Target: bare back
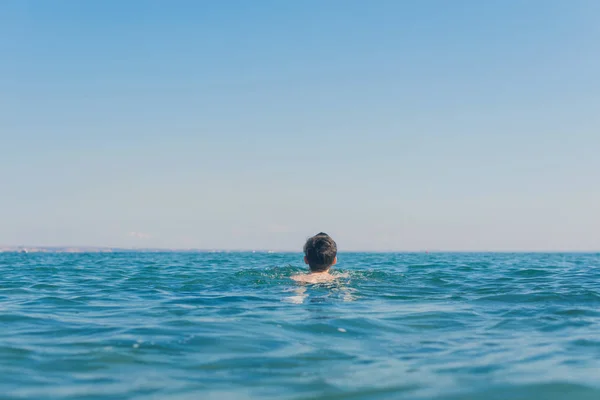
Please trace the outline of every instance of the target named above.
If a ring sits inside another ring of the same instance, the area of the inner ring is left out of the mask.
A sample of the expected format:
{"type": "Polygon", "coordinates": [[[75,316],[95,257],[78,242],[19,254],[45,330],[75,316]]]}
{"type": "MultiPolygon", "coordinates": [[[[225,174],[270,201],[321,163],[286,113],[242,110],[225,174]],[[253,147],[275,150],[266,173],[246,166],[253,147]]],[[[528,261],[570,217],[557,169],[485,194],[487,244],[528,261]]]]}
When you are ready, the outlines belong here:
{"type": "Polygon", "coordinates": [[[312,284],[328,282],[332,281],[338,278],[338,276],[335,276],[328,273],[311,273],[307,274],[303,274],[292,276],[291,279],[297,282],[302,283],[308,283],[312,284]]]}

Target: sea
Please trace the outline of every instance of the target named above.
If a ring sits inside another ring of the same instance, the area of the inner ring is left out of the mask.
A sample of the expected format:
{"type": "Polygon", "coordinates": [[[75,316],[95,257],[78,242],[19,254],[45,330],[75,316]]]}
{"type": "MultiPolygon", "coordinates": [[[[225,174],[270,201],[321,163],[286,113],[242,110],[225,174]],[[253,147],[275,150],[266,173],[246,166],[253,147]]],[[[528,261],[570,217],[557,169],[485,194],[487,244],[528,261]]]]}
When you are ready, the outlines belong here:
{"type": "Polygon", "coordinates": [[[235,252],[177,253],[124,252],[72,254],[0,253],[0,399],[216,399],[318,399],[545,400],[600,400],[600,254],[478,253],[340,253],[335,272],[341,277],[334,283],[304,286],[291,281],[290,276],[307,271],[300,253],[235,252]]]}

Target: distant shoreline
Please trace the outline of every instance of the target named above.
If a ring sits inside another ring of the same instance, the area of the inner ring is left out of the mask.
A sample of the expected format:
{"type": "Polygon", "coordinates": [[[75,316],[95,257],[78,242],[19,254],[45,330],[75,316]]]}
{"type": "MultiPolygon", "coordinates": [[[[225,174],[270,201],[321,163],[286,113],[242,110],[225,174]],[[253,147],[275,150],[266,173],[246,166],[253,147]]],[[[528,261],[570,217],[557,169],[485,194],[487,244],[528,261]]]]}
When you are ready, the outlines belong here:
{"type": "MultiPolygon", "coordinates": [[[[177,253],[181,252],[198,253],[210,253],[233,252],[273,252],[275,251],[264,250],[231,250],[209,249],[180,249],[158,248],[130,248],[108,247],[80,247],[72,246],[58,247],[20,246],[4,246],[0,248],[0,253],[129,253],[133,252],[148,253],[161,253],[170,252],[177,253]]],[[[284,251],[276,251],[279,253],[284,251]]]]}

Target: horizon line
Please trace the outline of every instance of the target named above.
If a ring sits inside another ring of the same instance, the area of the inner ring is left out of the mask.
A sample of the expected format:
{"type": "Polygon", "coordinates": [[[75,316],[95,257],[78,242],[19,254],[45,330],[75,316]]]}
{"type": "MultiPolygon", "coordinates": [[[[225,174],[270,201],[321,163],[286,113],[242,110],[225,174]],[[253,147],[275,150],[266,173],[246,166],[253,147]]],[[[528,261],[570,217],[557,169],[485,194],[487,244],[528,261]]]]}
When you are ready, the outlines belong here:
{"type": "MultiPolygon", "coordinates": [[[[278,253],[302,253],[302,250],[277,249],[259,248],[254,249],[242,248],[222,249],[224,248],[181,248],[147,247],[97,246],[71,246],[67,245],[49,246],[29,246],[27,245],[7,246],[0,245],[0,253],[19,252],[48,252],[61,253],[126,252],[189,252],[204,253],[227,252],[235,252],[239,253],[243,252],[278,253]]],[[[354,250],[341,250],[337,253],[450,253],[600,253],[600,250],[590,250],[556,249],[551,250],[545,249],[530,249],[512,250],[508,249],[498,250],[489,249],[485,250],[475,250],[419,249],[405,249],[365,250],[358,249],[354,250]]]]}

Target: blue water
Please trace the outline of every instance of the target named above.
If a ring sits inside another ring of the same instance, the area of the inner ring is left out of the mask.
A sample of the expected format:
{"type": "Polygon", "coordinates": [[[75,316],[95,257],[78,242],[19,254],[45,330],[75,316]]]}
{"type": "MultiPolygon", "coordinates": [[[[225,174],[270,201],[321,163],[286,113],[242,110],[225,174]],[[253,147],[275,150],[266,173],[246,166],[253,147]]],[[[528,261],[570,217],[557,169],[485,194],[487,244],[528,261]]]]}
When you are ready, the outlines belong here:
{"type": "Polygon", "coordinates": [[[292,282],[288,276],[304,270],[300,254],[232,253],[0,254],[0,398],[5,399],[484,399],[600,399],[600,254],[339,254],[339,271],[347,273],[338,283],[304,288],[292,282]]]}

